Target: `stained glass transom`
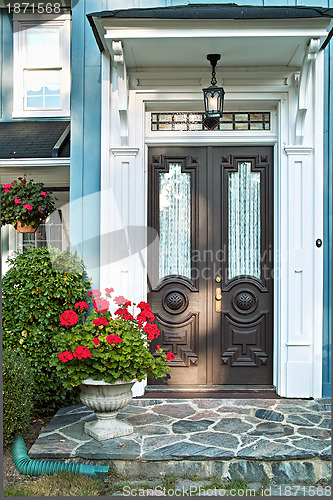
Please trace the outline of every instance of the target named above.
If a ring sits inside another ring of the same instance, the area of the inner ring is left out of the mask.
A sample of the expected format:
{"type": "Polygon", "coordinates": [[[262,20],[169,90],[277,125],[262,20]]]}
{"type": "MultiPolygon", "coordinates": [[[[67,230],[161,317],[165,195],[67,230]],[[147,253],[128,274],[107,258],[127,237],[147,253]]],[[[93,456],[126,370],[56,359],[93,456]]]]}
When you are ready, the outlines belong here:
{"type": "Polygon", "coordinates": [[[181,164],[174,163],[169,165],[169,172],[159,174],[160,235],[159,252],[159,278],[174,274],[185,276],[191,279],[191,182],[190,173],[181,173],[181,164]]]}
{"type": "MultiPolygon", "coordinates": [[[[177,112],[173,113],[151,113],[151,131],[199,131],[208,130],[203,121],[205,114],[202,112],[177,112]]],[[[270,112],[227,112],[220,118],[218,127],[214,130],[232,131],[235,130],[239,131],[246,130],[270,130],[270,112]]]]}
{"type": "Polygon", "coordinates": [[[228,193],[228,252],[229,258],[228,275],[229,279],[241,275],[253,276],[260,279],[260,172],[251,172],[251,162],[243,162],[238,164],[238,172],[229,172],[228,193]]]}

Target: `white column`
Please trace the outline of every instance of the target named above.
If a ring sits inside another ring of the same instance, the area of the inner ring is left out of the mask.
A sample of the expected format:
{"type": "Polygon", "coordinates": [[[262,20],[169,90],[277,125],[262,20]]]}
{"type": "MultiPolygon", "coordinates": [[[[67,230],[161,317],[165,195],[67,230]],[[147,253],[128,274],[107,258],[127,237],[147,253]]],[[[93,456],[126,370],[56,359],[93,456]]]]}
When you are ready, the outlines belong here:
{"type": "Polygon", "coordinates": [[[286,293],[282,315],[287,318],[286,331],[282,332],[281,355],[282,382],[280,395],[288,397],[317,397],[321,395],[321,356],[315,356],[314,353],[321,353],[322,339],[322,275],[315,272],[318,267],[318,250],[315,243],[319,233],[321,234],[320,221],[316,216],[317,211],[322,210],[322,204],[318,197],[318,183],[321,179],[322,163],[317,164],[314,160],[313,148],[300,146],[284,147],[288,158],[286,178],[282,184],[282,199],[286,200],[286,205],[282,209],[284,216],[281,221],[284,245],[281,255],[281,279],[286,281],[280,285],[286,293]]]}

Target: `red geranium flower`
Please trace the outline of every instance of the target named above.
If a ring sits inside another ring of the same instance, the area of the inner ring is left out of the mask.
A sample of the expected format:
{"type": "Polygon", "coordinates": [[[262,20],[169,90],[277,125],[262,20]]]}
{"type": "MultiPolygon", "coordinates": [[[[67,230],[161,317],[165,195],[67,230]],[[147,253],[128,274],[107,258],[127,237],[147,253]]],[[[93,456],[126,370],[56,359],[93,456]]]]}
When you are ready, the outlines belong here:
{"type": "Polygon", "coordinates": [[[21,198],[17,197],[16,199],[15,197],[14,203],[16,204],[20,204],[21,202],[21,198]]]}
{"type": "Polygon", "coordinates": [[[118,343],[121,344],[122,340],[117,334],[112,334],[114,335],[109,335],[106,337],[106,341],[110,344],[114,344],[118,343]]]}
{"type": "Polygon", "coordinates": [[[33,206],[28,203],[26,204],[24,204],[23,207],[24,208],[28,210],[30,212],[33,208],[33,206]]]}
{"type": "Polygon", "coordinates": [[[104,317],[100,317],[95,319],[94,318],[93,323],[95,326],[106,325],[108,324],[108,320],[104,317]]]}
{"type": "Polygon", "coordinates": [[[136,320],[137,319],[139,323],[143,323],[147,321],[154,321],[155,317],[149,310],[142,310],[137,316],[136,320]]]}
{"type": "Polygon", "coordinates": [[[58,356],[59,360],[64,363],[69,361],[73,359],[73,356],[71,352],[69,351],[65,351],[58,354],[58,356]]]}
{"type": "Polygon", "coordinates": [[[159,345],[156,346],[156,351],[159,351],[161,348],[161,346],[159,345]]]}
{"type": "Polygon", "coordinates": [[[166,356],[166,360],[169,361],[175,359],[175,355],[171,352],[168,352],[166,356]]]}
{"type": "Polygon", "coordinates": [[[63,312],[60,316],[60,324],[64,326],[73,326],[77,324],[78,320],[78,316],[76,312],[72,309],[71,309],[63,312]]]}
{"type": "Polygon", "coordinates": [[[124,309],[120,308],[115,311],[115,315],[117,315],[126,320],[132,320],[134,319],[133,315],[129,313],[129,312],[126,308],[124,309]]]}
{"type": "Polygon", "coordinates": [[[100,341],[98,337],[94,337],[93,342],[96,348],[97,347],[100,345],[100,341]]]}
{"type": "Polygon", "coordinates": [[[47,193],[43,191],[41,191],[41,195],[45,197],[47,197],[47,193]]]}
{"type": "Polygon", "coordinates": [[[80,308],[82,312],[85,309],[89,309],[89,308],[88,304],[84,301],[80,301],[76,303],[75,304],[74,308],[80,308]]]}
{"type": "Polygon", "coordinates": [[[153,340],[153,339],[158,337],[160,332],[160,331],[157,326],[158,325],[147,323],[144,327],[143,329],[146,334],[147,334],[148,340],[153,340]]]}
{"type": "Polygon", "coordinates": [[[73,356],[78,359],[82,359],[89,358],[91,357],[91,353],[89,349],[87,347],[83,346],[79,346],[75,348],[73,352],[73,356]]]}
{"type": "Polygon", "coordinates": [[[136,306],[142,310],[151,311],[151,306],[147,303],[143,301],[142,301],[136,306]]]}

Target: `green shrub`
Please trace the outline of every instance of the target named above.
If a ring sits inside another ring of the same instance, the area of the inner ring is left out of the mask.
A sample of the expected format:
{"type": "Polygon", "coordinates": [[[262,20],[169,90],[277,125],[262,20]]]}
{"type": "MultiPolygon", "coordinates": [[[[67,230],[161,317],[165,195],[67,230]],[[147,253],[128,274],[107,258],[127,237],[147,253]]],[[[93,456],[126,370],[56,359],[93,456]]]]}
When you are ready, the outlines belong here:
{"type": "Polygon", "coordinates": [[[29,250],[23,253],[17,253],[13,259],[9,259],[10,267],[3,279],[3,344],[5,348],[10,348],[28,356],[31,362],[35,380],[39,390],[35,395],[35,409],[40,410],[52,410],[71,402],[77,395],[77,391],[69,391],[64,389],[54,367],[50,366],[51,355],[58,351],[55,339],[55,334],[61,332],[59,317],[63,310],[73,307],[76,302],[85,299],[90,282],[85,273],[83,263],[76,254],[72,254],[67,250],[63,252],[57,249],[38,248],[29,250]]]}
{"type": "Polygon", "coordinates": [[[31,420],[33,405],[34,383],[33,375],[30,362],[25,355],[13,351],[5,350],[3,352],[3,430],[4,446],[7,446],[15,435],[25,431],[31,420]]]}

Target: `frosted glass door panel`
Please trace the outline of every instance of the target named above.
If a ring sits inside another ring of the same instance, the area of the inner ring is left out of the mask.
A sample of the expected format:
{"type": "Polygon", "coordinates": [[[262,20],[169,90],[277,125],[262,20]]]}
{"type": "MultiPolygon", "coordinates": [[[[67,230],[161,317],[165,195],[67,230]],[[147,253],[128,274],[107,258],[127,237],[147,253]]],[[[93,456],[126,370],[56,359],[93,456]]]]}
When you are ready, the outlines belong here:
{"type": "Polygon", "coordinates": [[[260,279],[260,172],[251,172],[251,162],[243,162],[238,164],[238,172],[229,172],[228,193],[228,252],[229,258],[228,275],[229,279],[241,275],[253,276],[260,279]]]}
{"type": "Polygon", "coordinates": [[[160,173],[159,188],[160,222],[159,266],[159,278],[174,274],[185,276],[191,279],[191,182],[190,173],[181,173],[181,164],[175,163],[169,164],[169,173],[160,173]]]}

